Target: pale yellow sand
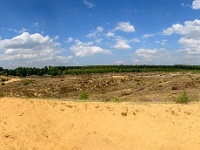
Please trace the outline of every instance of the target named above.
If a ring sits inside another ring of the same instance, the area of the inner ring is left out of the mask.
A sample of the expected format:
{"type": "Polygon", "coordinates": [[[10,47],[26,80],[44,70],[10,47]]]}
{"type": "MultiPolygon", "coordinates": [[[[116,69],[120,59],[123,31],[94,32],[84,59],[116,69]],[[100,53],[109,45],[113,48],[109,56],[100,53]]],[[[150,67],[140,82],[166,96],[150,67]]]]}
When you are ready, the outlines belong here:
{"type": "Polygon", "coordinates": [[[196,150],[200,149],[200,103],[183,105],[175,104],[160,104],[116,103],[75,102],[69,102],[63,101],[26,99],[4,98],[0,98],[0,149],[3,150],[196,150]]]}

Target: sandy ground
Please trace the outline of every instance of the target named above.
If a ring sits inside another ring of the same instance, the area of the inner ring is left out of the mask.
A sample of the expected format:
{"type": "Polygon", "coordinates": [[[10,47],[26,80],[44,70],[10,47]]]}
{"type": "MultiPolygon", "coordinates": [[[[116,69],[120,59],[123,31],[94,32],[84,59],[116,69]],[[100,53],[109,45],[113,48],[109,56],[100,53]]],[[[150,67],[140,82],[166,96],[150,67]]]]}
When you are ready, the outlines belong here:
{"type": "Polygon", "coordinates": [[[23,80],[19,78],[13,78],[9,79],[10,80],[3,82],[6,84],[18,81],[19,81],[23,80]]]}
{"type": "Polygon", "coordinates": [[[64,101],[48,100],[4,98],[0,98],[0,149],[5,150],[195,150],[200,149],[200,103],[186,104],[188,105],[171,104],[119,103],[76,102],[64,101]]]}

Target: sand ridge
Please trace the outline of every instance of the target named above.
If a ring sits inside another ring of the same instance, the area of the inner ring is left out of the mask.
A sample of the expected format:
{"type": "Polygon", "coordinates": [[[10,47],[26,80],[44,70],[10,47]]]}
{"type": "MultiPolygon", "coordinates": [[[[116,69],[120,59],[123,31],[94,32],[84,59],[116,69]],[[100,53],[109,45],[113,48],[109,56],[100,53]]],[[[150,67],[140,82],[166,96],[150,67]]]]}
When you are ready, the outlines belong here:
{"type": "Polygon", "coordinates": [[[1,98],[0,101],[1,105],[0,114],[0,147],[4,150],[87,150],[162,150],[193,150],[200,149],[200,103],[193,103],[185,105],[176,104],[148,103],[111,103],[89,102],[79,102],[37,99],[2,98],[1,98]]]}

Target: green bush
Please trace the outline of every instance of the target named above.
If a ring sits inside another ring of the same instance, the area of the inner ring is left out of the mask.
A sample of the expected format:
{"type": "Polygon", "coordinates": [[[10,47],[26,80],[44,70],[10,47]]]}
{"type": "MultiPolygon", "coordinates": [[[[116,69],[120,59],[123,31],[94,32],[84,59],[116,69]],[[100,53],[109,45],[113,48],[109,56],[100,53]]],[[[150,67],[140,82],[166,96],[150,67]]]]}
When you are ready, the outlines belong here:
{"type": "Polygon", "coordinates": [[[79,95],[79,99],[82,100],[87,100],[88,99],[88,95],[87,92],[83,92],[79,95]]]}
{"type": "Polygon", "coordinates": [[[176,101],[178,103],[183,103],[187,104],[189,101],[188,94],[185,92],[179,96],[176,101]]]}

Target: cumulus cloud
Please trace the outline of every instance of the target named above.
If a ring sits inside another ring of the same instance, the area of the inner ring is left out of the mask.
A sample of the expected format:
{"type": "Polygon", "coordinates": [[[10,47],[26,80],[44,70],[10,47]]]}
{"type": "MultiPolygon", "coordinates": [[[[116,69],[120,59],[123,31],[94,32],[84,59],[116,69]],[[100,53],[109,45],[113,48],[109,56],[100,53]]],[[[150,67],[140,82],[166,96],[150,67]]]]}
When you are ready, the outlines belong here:
{"type": "Polygon", "coordinates": [[[101,43],[103,40],[104,39],[96,39],[96,43],[101,43]]]}
{"type": "Polygon", "coordinates": [[[95,5],[91,2],[87,1],[89,0],[84,0],[83,2],[87,7],[89,9],[95,7],[95,5]]]}
{"type": "Polygon", "coordinates": [[[200,0],[194,0],[192,4],[192,8],[195,9],[200,9],[200,0]]]}
{"type": "Polygon", "coordinates": [[[119,39],[118,38],[117,42],[113,47],[113,48],[120,49],[130,49],[133,48],[129,45],[127,40],[119,39]]]}
{"type": "Polygon", "coordinates": [[[115,27],[115,30],[117,30],[125,32],[135,32],[135,30],[134,26],[129,23],[131,22],[119,22],[117,25],[117,27],[115,27]]]}
{"type": "Polygon", "coordinates": [[[193,47],[194,48],[199,47],[200,49],[200,39],[184,38],[185,37],[179,39],[179,43],[180,43],[186,46],[187,47],[193,47]]]}
{"type": "Polygon", "coordinates": [[[99,27],[96,28],[97,32],[103,32],[104,30],[104,28],[99,26],[99,27]]]}
{"type": "Polygon", "coordinates": [[[165,64],[167,62],[172,62],[168,60],[172,59],[171,58],[170,54],[166,50],[161,48],[162,49],[140,49],[136,50],[134,56],[133,61],[134,63],[145,64],[165,64]]]}
{"type": "Polygon", "coordinates": [[[178,58],[179,62],[179,63],[186,64],[199,64],[200,54],[200,20],[197,20],[197,19],[193,21],[185,21],[184,24],[174,24],[170,27],[164,30],[163,33],[165,35],[171,35],[175,34],[181,36],[178,41],[178,43],[182,46],[181,49],[176,51],[176,55],[182,56],[178,58]]]}
{"type": "Polygon", "coordinates": [[[135,53],[139,56],[140,56],[144,58],[149,58],[156,54],[157,52],[157,50],[155,49],[138,49],[138,51],[137,49],[135,53]]]}
{"type": "Polygon", "coordinates": [[[115,35],[116,34],[112,32],[108,32],[106,35],[105,33],[106,37],[114,37],[115,35]]]}
{"type": "Polygon", "coordinates": [[[45,46],[49,47],[61,45],[58,43],[53,41],[49,36],[45,36],[45,37],[38,33],[34,34],[29,34],[28,32],[24,32],[24,33],[11,39],[7,39],[3,40],[0,41],[0,47],[6,50],[9,49],[19,49],[17,48],[26,49],[24,50],[34,48],[37,50],[40,48],[47,47],[45,46]]]}
{"type": "Polygon", "coordinates": [[[20,35],[17,36],[10,39],[6,39],[0,40],[0,62],[8,62],[14,65],[11,66],[36,66],[36,64],[38,64],[37,66],[42,67],[42,65],[50,65],[62,63],[66,63],[71,57],[60,56],[61,51],[60,44],[53,39],[48,36],[44,36],[38,33],[33,34],[27,33],[29,32],[25,32],[20,35]]]}
{"type": "Polygon", "coordinates": [[[162,32],[164,33],[163,34],[167,35],[178,34],[176,35],[181,35],[181,37],[178,41],[183,47],[184,48],[186,52],[190,52],[191,53],[192,51],[196,53],[196,54],[200,54],[200,24],[200,20],[196,20],[192,21],[186,21],[183,25],[181,24],[175,24],[171,26],[173,27],[168,28],[162,32]]]}
{"type": "Polygon", "coordinates": [[[71,45],[70,50],[75,53],[75,56],[79,57],[83,57],[90,56],[96,54],[111,54],[111,51],[106,49],[104,49],[98,46],[94,46],[92,42],[85,43],[78,40],[76,40],[75,43],[76,44],[72,46],[71,45]]]}
{"type": "Polygon", "coordinates": [[[197,20],[197,19],[193,21],[185,21],[184,25],[180,24],[173,24],[172,27],[168,28],[164,30],[163,29],[163,34],[168,35],[174,34],[174,33],[176,34],[185,35],[187,36],[192,34],[192,36],[194,35],[198,36],[196,35],[199,35],[200,31],[200,20],[197,20]]]}
{"type": "Polygon", "coordinates": [[[69,43],[73,41],[74,39],[71,37],[69,37],[66,42],[69,43]]]}

